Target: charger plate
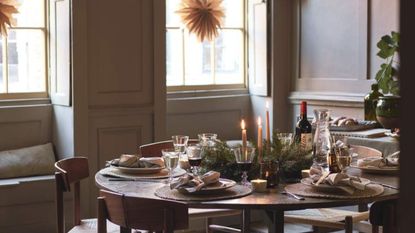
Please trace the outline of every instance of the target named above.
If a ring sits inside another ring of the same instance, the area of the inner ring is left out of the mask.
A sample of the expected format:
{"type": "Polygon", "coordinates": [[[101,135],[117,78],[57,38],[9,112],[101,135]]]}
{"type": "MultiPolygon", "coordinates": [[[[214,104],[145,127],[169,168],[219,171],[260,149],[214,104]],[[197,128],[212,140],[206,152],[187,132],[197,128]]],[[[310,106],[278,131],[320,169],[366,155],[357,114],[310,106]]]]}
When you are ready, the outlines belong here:
{"type": "MultiPolygon", "coordinates": [[[[116,168],[112,167],[106,167],[108,168],[100,169],[99,173],[105,176],[109,176],[122,178],[133,179],[141,179],[139,178],[148,179],[158,179],[167,178],[169,177],[168,170],[166,169],[161,169],[159,172],[155,173],[145,174],[147,173],[141,174],[135,174],[125,173],[122,171],[116,168]]],[[[183,176],[182,175],[186,174],[186,171],[180,168],[175,168],[172,173],[173,177],[183,176]]]]}
{"type": "Polygon", "coordinates": [[[230,188],[236,185],[236,182],[232,180],[223,178],[220,178],[218,182],[209,185],[204,187],[200,190],[195,192],[190,192],[185,188],[178,188],[178,191],[185,194],[194,195],[202,195],[218,193],[223,192],[223,190],[230,188]]]}
{"type": "Polygon", "coordinates": [[[248,187],[240,185],[235,185],[227,189],[222,190],[221,192],[207,193],[199,195],[194,195],[182,193],[175,189],[171,190],[167,185],[160,188],[155,191],[155,195],[161,198],[166,199],[176,200],[183,201],[206,201],[221,200],[237,198],[241,197],[246,196],[252,193],[252,189],[248,187]]]}
{"type": "Polygon", "coordinates": [[[382,167],[376,167],[372,166],[362,167],[357,166],[357,164],[351,164],[350,167],[359,169],[362,171],[366,173],[379,174],[390,175],[394,175],[398,174],[399,170],[399,168],[398,166],[382,167]]]}
{"type": "Polygon", "coordinates": [[[353,194],[349,194],[345,192],[325,192],[320,190],[316,190],[316,189],[310,186],[300,183],[286,185],[285,190],[288,192],[294,193],[294,194],[306,197],[326,198],[335,199],[346,199],[367,198],[372,197],[380,195],[384,192],[384,188],[380,185],[376,184],[368,184],[365,190],[356,190],[353,194]]]}
{"type": "Polygon", "coordinates": [[[118,166],[111,166],[112,168],[117,169],[124,173],[131,174],[147,174],[158,173],[163,169],[166,167],[160,167],[142,168],[133,168],[118,166]]]}

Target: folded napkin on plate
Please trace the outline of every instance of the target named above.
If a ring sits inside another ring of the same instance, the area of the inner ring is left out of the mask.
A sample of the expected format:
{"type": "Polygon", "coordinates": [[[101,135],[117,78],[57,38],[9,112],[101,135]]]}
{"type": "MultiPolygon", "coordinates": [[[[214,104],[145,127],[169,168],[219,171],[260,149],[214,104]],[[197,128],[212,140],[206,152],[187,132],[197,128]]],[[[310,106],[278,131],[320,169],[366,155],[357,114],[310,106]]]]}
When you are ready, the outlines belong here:
{"type": "Polygon", "coordinates": [[[372,167],[379,168],[391,166],[398,166],[399,164],[399,159],[400,151],[398,151],[390,155],[385,158],[383,157],[368,157],[366,158],[358,159],[357,164],[358,167],[372,167]]]}
{"type": "Polygon", "coordinates": [[[175,180],[170,184],[170,188],[173,189],[186,189],[187,192],[192,193],[190,192],[195,192],[201,190],[202,188],[211,184],[217,183],[219,181],[220,173],[215,171],[210,171],[199,177],[192,175],[194,174],[189,174],[189,173],[175,180]]]}
{"type": "MultiPolygon", "coordinates": [[[[332,173],[323,178],[324,179],[320,184],[324,184],[334,186],[350,194],[352,194],[357,190],[364,190],[368,184],[367,179],[364,183],[359,177],[351,176],[350,176],[345,173],[332,173]]],[[[315,183],[320,179],[322,175],[325,175],[323,173],[314,171],[315,173],[309,177],[313,180],[314,184],[315,183]]]]}
{"type": "Polygon", "coordinates": [[[133,168],[149,168],[164,167],[164,162],[162,158],[158,157],[149,157],[143,158],[145,157],[139,157],[135,155],[134,155],[125,154],[121,155],[119,159],[115,159],[111,161],[111,165],[124,167],[133,168]]]}

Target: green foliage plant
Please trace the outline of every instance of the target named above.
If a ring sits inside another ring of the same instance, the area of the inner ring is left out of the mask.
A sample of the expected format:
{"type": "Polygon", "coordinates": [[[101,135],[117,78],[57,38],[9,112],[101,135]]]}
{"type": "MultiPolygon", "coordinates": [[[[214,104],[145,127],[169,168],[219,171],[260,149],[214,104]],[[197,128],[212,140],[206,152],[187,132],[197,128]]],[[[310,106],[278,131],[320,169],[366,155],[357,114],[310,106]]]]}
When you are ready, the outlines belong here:
{"type": "Polygon", "coordinates": [[[380,69],[377,73],[375,78],[383,94],[399,95],[399,81],[398,77],[399,63],[397,59],[399,53],[400,33],[392,31],[390,35],[386,35],[382,36],[380,40],[377,44],[377,46],[379,49],[377,56],[385,60],[380,66],[380,69]]]}

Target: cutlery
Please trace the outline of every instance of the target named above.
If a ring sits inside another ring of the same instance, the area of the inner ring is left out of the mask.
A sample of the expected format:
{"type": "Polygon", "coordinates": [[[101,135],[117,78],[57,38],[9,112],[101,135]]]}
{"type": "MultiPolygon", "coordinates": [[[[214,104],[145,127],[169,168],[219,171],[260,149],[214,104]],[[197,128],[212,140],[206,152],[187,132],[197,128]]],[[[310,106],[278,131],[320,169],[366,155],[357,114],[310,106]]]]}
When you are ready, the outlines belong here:
{"type": "Polygon", "coordinates": [[[305,200],[305,198],[303,197],[301,197],[297,195],[290,192],[284,191],[281,192],[281,193],[286,195],[290,195],[289,196],[294,198],[298,200],[305,200]]]}
{"type": "Polygon", "coordinates": [[[392,189],[399,190],[399,188],[391,185],[381,183],[372,181],[369,183],[375,184],[382,185],[380,186],[386,187],[392,189]]]}
{"type": "Polygon", "coordinates": [[[147,182],[161,182],[161,183],[165,181],[163,180],[147,179],[142,179],[126,178],[109,178],[108,181],[132,181],[147,182]]]}

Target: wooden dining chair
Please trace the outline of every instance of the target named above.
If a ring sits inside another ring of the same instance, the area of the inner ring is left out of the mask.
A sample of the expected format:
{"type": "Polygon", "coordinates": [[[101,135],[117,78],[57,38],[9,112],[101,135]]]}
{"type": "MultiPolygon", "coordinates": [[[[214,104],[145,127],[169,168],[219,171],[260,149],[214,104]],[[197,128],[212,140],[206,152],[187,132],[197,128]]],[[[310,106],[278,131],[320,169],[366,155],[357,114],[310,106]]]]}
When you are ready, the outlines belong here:
{"type": "MultiPolygon", "coordinates": [[[[97,219],[81,219],[80,214],[80,181],[88,177],[89,175],[88,159],[84,157],[75,157],[60,160],[55,163],[56,199],[57,223],[57,233],[62,233],[66,232],[65,229],[64,202],[63,194],[66,192],[71,192],[71,185],[73,185],[73,195],[74,207],[73,211],[74,215],[74,227],[68,232],[73,233],[97,233],[97,219]]],[[[112,233],[119,232],[120,227],[108,221],[107,229],[112,233]]]]}
{"type": "Polygon", "coordinates": [[[160,200],[134,197],[107,191],[100,190],[100,197],[98,197],[98,233],[107,233],[106,223],[107,219],[111,222],[120,226],[123,233],[131,232],[131,229],[138,229],[153,232],[173,233],[174,230],[187,229],[188,227],[188,206],[184,203],[165,200],[160,200]]]}
{"type": "MultiPolygon", "coordinates": [[[[192,219],[205,219],[206,231],[209,233],[213,231],[221,231],[227,227],[219,225],[214,225],[213,222],[214,218],[224,217],[231,216],[238,216],[242,218],[242,211],[238,210],[224,209],[199,209],[189,208],[189,217],[192,219]]],[[[140,155],[144,157],[158,157],[162,156],[161,149],[173,148],[172,140],[158,142],[142,145],[140,147],[140,155]]],[[[200,142],[196,139],[189,139],[189,143],[197,143],[200,142]]]]}
{"type": "MultiPolygon", "coordinates": [[[[353,225],[369,219],[369,211],[362,212],[358,212],[338,209],[330,208],[321,208],[319,209],[309,209],[303,210],[289,211],[285,212],[284,221],[288,223],[294,223],[299,224],[312,225],[316,233],[320,231],[318,230],[321,228],[345,230],[345,233],[353,233],[353,225]]],[[[369,225],[368,223],[365,225],[369,225]]]]}

